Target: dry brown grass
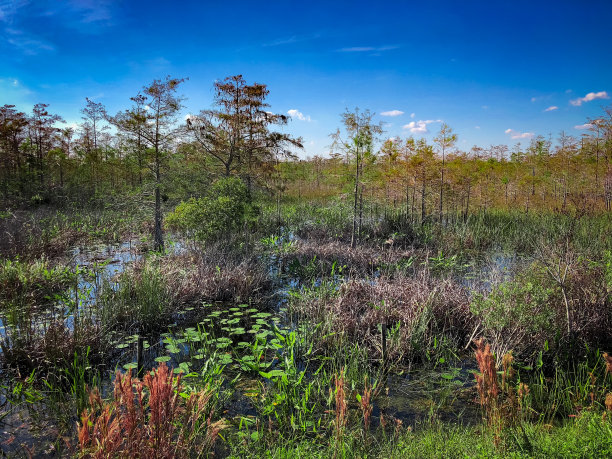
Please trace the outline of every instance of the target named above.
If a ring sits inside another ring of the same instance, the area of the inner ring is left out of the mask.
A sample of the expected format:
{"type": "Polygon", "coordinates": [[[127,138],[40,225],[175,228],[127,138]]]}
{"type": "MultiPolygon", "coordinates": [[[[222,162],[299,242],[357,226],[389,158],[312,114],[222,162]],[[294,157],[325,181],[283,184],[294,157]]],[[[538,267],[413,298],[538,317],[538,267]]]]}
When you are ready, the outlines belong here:
{"type": "Polygon", "coordinates": [[[329,273],[334,262],[339,266],[346,266],[350,274],[354,275],[372,273],[382,266],[389,266],[415,255],[414,250],[407,250],[395,249],[387,247],[383,248],[369,245],[362,245],[352,248],[346,243],[338,241],[327,241],[323,242],[311,239],[309,240],[300,240],[292,251],[286,255],[283,261],[288,264],[293,260],[297,260],[303,265],[307,264],[316,257],[319,273],[323,275],[329,273]]]}
{"type": "Polygon", "coordinates": [[[60,367],[68,367],[77,353],[81,354],[84,349],[91,349],[91,356],[96,356],[103,348],[104,342],[100,328],[89,320],[82,319],[76,327],[69,328],[62,320],[52,320],[46,324],[32,322],[27,326],[23,326],[16,330],[11,330],[0,342],[2,350],[2,360],[11,367],[17,369],[23,374],[28,373],[35,369],[43,374],[47,371],[60,367]]]}
{"type": "Polygon", "coordinates": [[[195,304],[204,301],[245,301],[262,299],[269,291],[271,284],[264,266],[255,260],[251,259],[240,260],[229,256],[208,254],[187,253],[172,257],[161,265],[162,274],[175,301],[180,304],[195,304]]]}
{"type": "Polygon", "coordinates": [[[56,215],[57,209],[40,208],[33,211],[20,210],[9,212],[7,216],[0,219],[0,256],[11,258],[18,256],[24,259],[37,258],[44,256],[50,259],[63,255],[66,250],[87,237],[86,232],[73,228],[65,228],[59,233],[52,237],[45,237],[45,230],[40,222],[51,219],[56,215]]]}
{"type": "Polygon", "coordinates": [[[292,306],[295,310],[314,320],[327,322],[335,333],[345,335],[349,340],[361,343],[369,348],[373,358],[381,357],[381,336],[378,326],[384,322],[390,329],[399,324],[396,336],[390,336],[387,345],[388,359],[406,359],[414,356],[415,347],[426,348],[436,335],[445,334],[459,341],[466,341],[472,326],[467,290],[452,280],[435,278],[424,269],[413,276],[381,277],[375,281],[361,280],[351,280],[341,285],[337,296],[330,299],[310,298],[295,302],[292,306]]]}
{"type": "MultiPolygon", "coordinates": [[[[567,280],[567,295],[570,307],[571,328],[575,336],[594,347],[607,347],[610,341],[610,330],[612,330],[612,295],[608,293],[605,277],[605,273],[601,267],[594,267],[590,265],[588,260],[580,260],[569,274],[567,280]]],[[[561,295],[554,306],[558,312],[558,316],[562,315],[563,307],[561,295]]]]}

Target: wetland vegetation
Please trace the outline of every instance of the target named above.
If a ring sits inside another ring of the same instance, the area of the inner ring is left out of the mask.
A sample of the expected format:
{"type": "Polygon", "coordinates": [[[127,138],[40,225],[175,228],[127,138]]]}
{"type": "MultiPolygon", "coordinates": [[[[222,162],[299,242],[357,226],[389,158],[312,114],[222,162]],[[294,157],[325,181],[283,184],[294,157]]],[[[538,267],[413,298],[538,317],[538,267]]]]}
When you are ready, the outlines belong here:
{"type": "Polygon", "coordinates": [[[29,116],[9,106],[0,107],[1,200],[0,217],[0,450],[7,456],[150,457],[603,457],[612,455],[612,112],[605,111],[581,143],[563,133],[556,145],[540,136],[523,149],[500,146],[461,152],[450,127],[443,125],[434,145],[414,138],[384,140],[369,111],[346,111],[333,138],[334,155],[300,160],[294,153],[303,143],[281,131],[288,117],[267,112],[267,87],[234,76],[215,83],[215,106],[178,123],[180,79],[156,80],[132,99],[132,107],[113,116],[88,98],[82,125],[76,130],[58,128],[58,119],[40,103],[29,116]]]}

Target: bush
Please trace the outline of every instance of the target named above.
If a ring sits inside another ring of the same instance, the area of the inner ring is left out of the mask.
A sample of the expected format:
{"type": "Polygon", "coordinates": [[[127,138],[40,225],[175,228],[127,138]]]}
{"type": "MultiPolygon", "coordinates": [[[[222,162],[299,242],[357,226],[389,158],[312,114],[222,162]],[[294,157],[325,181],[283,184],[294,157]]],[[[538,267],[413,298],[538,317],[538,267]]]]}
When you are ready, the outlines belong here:
{"type": "Polygon", "coordinates": [[[248,208],[248,193],[246,187],[239,178],[229,177],[217,181],[211,189],[209,196],[197,199],[192,198],[179,204],[171,214],[166,217],[166,224],[171,228],[183,232],[194,239],[206,242],[217,240],[240,228],[244,222],[248,208]]]}
{"type": "Polygon", "coordinates": [[[551,286],[542,272],[535,266],[534,269],[521,273],[513,280],[499,284],[487,295],[477,294],[471,304],[471,312],[479,318],[483,327],[483,334],[490,343],[498,359],[512,349],[517,356],[528,359],[534,356],[534,353],[543,348],[545,341],[550,339],[554,336],[557,320],[557,312],[554,306],[554,298],[557,288],[551,286]]]}

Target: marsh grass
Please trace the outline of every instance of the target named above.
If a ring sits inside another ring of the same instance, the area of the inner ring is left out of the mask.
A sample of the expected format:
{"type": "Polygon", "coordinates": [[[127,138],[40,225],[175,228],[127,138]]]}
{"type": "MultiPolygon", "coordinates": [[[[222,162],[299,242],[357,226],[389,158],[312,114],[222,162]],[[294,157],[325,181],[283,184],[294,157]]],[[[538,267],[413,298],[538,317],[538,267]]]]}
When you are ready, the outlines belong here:
{"type": "MultiPolygon", "coordinates": [[[[42,392],[47,397],[44,407],[64,418],[63,435],[75,437],[74,416],[82,414],[80,446],[83,455],[129,455],[136,449],[144,456],[160,453],[179,456],[212,451],[234,457],[435,457],[604,456],[612,450],[610,438],[611,363],[593,348],[605,349],[611,326],[609,236],[610,218],[601,216],[573,216],[482,212],[463,219],[447,218],[442,225],[430,219],[423,224],[382,206],[366,206],[358,247],[349,250],[350,206],[341,200],[325,204],[288,204],[279,210],[271,205],[217,243],[189,242],[181,253],[150,254],[114,279],[106,279],[93,300],[54,297],[75,280],[60,281],[62,269],[51,275],[33,264],[10,267],[2,278],[15,294],[13,303],[36,305],[29,310],[13,308],[13,319],[22,332],[3,339],[3,360],[24,375],[32,375],[19,397],[37,403],[42,392]],[[568,303],[541,261],[521,267],[515,279],[501,277],[477,297],[462,279],[464,265],[491,249],[507,248],[532,256],[543,243],[555,248],[562,234],[575,255],[563,286],[568,303]],[[424,394],[422,415],[396,420],[383,408],[390,377],[406,370],[412,379],[410,388],[424,394]],[[132,350],[143,333],[147,334],[148,361],[168,362],[140,380],[131,377],[132,350]],[[86,388],[103,386],[99,371],[112,361],[129,372],[115,376],[113,399],[104,401],[86,388]],[[476,406],[479,389],[485,415],[482,423],[475,425],[448,411],[460,395],[469,410],[476,406]],[[39,327],[34,325],[35,312],[57,301],[64,304],[39,327]],[[474,360],[467,351],[473,338],[485,338],[492,346],[474,360]],[[289,278],[298,279],[289,290],[287,312],[273,292],[289,278]],[[483,381],[472,386],[462,375],[479,363],[483,381]],[[419,378],[416,369],[429,369],[435,376],[419,378]],[[566,333],[566,310],[570,311],[570,334],[566,333]],[[157,424],[155,412],[169,422],[157,424]]],[[[33,244],[31,254],[71,240],[116,239],[132,220],[128,218],[104,230],[104,218],[69,216],[42,221],[23,233],[32,239],[44,233],[43,244],[33,244]]]]}
{"type": "Polygon", "coordinates": [[[0,260],[0,309],[7,310],[15,307],[20,308],[40,308],[51,304],[58,299],[67,287],[74,284],[77,274],[67,266],[53,265],[45,257],[32,261],[23,261],[18,258],[14,260],[8,259],[0,260]]]}
{"type": "Polygon", "coordinates": [[[153,260],[139,263],[129,270],[122,273],[117,281],[116,285],[112,284],[110,280],[105,279],[99,299],[96,303],[96,309],[103,328],[107,330],[112,330],[118,327],[133,329],[144,331],[152,328],[157,324],[166,322],[173,311],[172,296],[157,262],[153,260]]]}
{"type": "Polygon", "coordinates": [[[409,359],[417,357],[423,360],[428,351],[435,350],[438,337],[444,335],[446,340],[455,341],[457,346],[467,338],[471,322],[468,298],[465,290],[450,279],[440,279],[429,275],[427,271],[422,271],[413,276],[380,277],[374,281],[358,280],[349,280],[341,284],[333,295],[296,295],[290,305],[292,311],[314,321],[328,324],[328,329],[335,333],[361,343],[370,350],[371,358],[382,359],[381,334],[380,325],[385,323],[390,331],[387,350],[389,359],[409,359]]]}
{"type": "Polygon", "coordinates": [[[132,236],[139,236],[148,233],[146,206],[137,199],[108,199],[105,205],[77,205],[65,207],[42,206],[27,210],[9,210],[0,217],[0,255],[9,258],[20,256],[25,259],[39,258],[43,255],[51,259],[64,255],[67,249],[79,243],[85,244],[97,241],[109,242],[118,242],[132,236]]]}

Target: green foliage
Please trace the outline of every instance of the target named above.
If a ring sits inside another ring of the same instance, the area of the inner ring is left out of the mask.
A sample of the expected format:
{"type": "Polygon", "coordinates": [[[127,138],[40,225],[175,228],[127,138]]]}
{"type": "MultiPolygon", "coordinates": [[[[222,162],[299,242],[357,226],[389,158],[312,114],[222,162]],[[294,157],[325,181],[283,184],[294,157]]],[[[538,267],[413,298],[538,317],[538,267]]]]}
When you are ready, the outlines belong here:
{"type": "Polygon", "coordinates": [[[603,263],[605,271],[605,278],[606,286],[609,292],[612,292],[612,251],[608,250],[604,252],[604,256],[603,263]]]}
{"type": "Polygon", "coordinates": [[[491,345],[498,360],[509,351],[513,350],[518,358],[528,360],[534,358],[536,352],[542,348],[545,342],[554,343],[559,340],[558,324],[562,319],[562,312],[555,308],[555,298],[558,288],[550,284],[539,266],[533,265],[531,269],[518,274],[516,278],[493,287],[489,294],[475,293],[470,307],[472,314],[480,320],[482,327],[482,333],[491,345]]]}
{"type": "Polygon", "coordinates": [[[62,266],[51,267],[47,259],[43,258],[32,262],[22,261],[18,259],[12,260],[0,260],[0,305],[6,307],[10,305],[17,306],[48,304],[74,280],[75,275],[68,267],[62,266]]]}
{"type": "Polygon", "coordinates": [[[109,330],[118,325],[131,325],[135,323],[145,327],[152,327],[159,321],[162,316],[171,312],[169,306],[172,301],[171,295],[159,267],[152,262],[146,262],[140,271],[134,272],[127,271],[121,275],[118,288],[115,288],[108,283],[104,286],[104,290],[99,299],[98,309],[103,326],[109,330]]]}
{"type": "Polygon", "coordinates": [[[233,177],[219,179],[212,187],[208,196],[201,198],[192,198],[179,204],[166,218],[166,224],[171,228],[183,232],[197,240],[204,242],[214,241],[230,234],[241,228],[249,211],[247,188],[240,179],[233,177]]]}
{"type": "Polygon", "coordinates": [[[501,330],[507,327],[517,325],[524,327],[529,333],[544,330],[548,330],[553,326],[554,312],[548,305],[549,299],[555,290],[547,287],[540,282],[526,278],[528,276],[519,276],[518,278],[501,284],[495,287],[489,295],[476,294],[470,308],[476,316],[480,316],[486,328],[493,330],[501,330]]]}

